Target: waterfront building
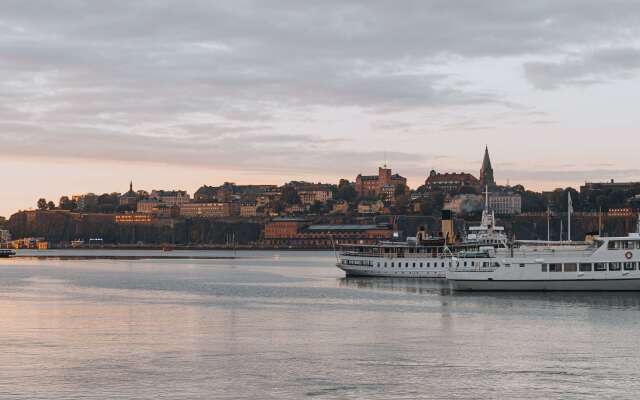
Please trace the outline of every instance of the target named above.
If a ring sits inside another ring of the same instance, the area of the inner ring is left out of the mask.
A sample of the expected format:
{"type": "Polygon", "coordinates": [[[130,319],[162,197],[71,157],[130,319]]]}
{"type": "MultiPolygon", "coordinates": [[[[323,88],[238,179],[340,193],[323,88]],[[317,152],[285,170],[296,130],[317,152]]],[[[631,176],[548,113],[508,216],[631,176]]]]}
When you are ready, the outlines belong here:
{"type": "Polygon", "coordinates": [[[483,160],[479,178],[481,188],[484,188],[488,186],[490,189],[496,185],[494,177],[494,172],[492,167],[488,150],[488,146],[486,146],[483,160]]]}
{"type": "Polygon", "coordinates": [[[439,173],[432,169],[429,176],[425,181],[425,189],[427,192],[440,191],[446,193],[457,193],[464,187],[473,187],[474,189],[479,187],[479,180],[469,173],[459,172],[461,173],[439,173]]]}
{"type": "Polygon", "coordinates": [[[381,240],[390,240],[393,236],[393,229],[388,225],[356,225],[352,224],[346,225],[313,225],[310,220],[298,218],[277,218],[265,225],[263,243],[272,246],[289,246],[315,248],[330,248],[334,245],[347,243],[374,244],[381,240]]]}
{"type": "Polygon", "coordinates": [[[159,200],[155,199],[146,199],[139,201],[137,204],[137,212],[140,213],[144,213],[148,214],[152,213],[154,208],[160,205],[161,203],[159,200]]]}
{"type": "Polygon", "coordinates": [[[217,188],[211,186],[203,185],[195,192],[193,197],[195,202],[210,202],[216,199],[217,188]]]}
{"type": "Polygon", "coordinates": [[[179,207],[179,214],[181,217],[190,218],[198,217],[205,218],[221,218],[228,217],[240,214],[240,207],[239,203],[233,203],[229,202],[223,203],[216,202],[214,203],[191,203],[181,204],[179,207]]]}
{"type": "Polygon", "coordinates": [[[384,167],[380,167],[377,176],[373,175],[369,176],[360,174],[356,177],[355,188],[359,196],[378,196],[386,185],[398,186],[399,185],[406,186],[407,180],[398,174],[392,174],[392,170],[386,167],[386,164],[384,167]]]}
{"type": "Polygon", "coordinates": [[[133,213],[128,214],[118,214],[114,216],[114,223],[119,224],[129,225],[130,224],[134,225],[141,224],[143,225],[148,224],[152,224],[153,220],[152,216],[149,214],[133,213]]]}
{"type": "Polygon", "coordinates": [[[258,216],[258,206],[256,202],[254,201],[249,201],[245,202],[241,202],[240,205],[240,216],[243,217],[254,217],[258,216]]]}
{"type": "Polygon", "coordinates": [[[385,207],[384,208],[384,204],[381,200],[374,201],[360,201],[357,207],[357,212],[360,214],[376,214],[384,211],[385,207]]]}
{"type": "Polygon", "coordinates": [[[153,200],[156,200],[166,205],[174,206],[173,205],[178,206],[182,204],[190,202],[190,197],[186,191],[178,190],[173,190],[169,191],[165,190],[153,190],[150,195],[149,198],[153,200]]]}
{"type": "Polygon", "coordinates": [[[613,178],[608,182],[585,182],[585,184],[580,187],[580,195],[591,195],[611,191],[623,191],[640,190],[640,182],[616,182],[613,178]]]}
{"type": "Polygon", "coordinates": [[[306,205],[311,205],[316,202],[325,203],[333,197],[332,190],[328,187],[320,185],[311,186],[303,187],[297,191],[302,203],[306,205]]]}
{"type": "Polygon", "coordinates": [[[9,230],[1,229],[0,230],[0,243],[6,243],[11,241],[11,235],[9,230]]]}
{"type": "Polygon", "coordinates": [[[497,215],[504,215],[502,216],[520,214],[522,210],[522,198],[520,194],[507,192],[499,192],[495,193],[490,193],[489,198],[489,208],[497,215]]]}
{"type": "Polygon", "coordinates": [[[265,240],[284,239],[295,236],[300,228],[310,225],[311,220],[305,218],[285,217],[277,217],[265,225],[264,230],[264,236],[265,240]]]}
{"type": "Polygon", "coordinates": [[[130,184],[129,191],[123,194],[119,197],[119,205],[122,206],[126,206],[135,207],[137,203],[138,198],[138,194],[137,193],[133,191],[132,182],[131,180],[130,184]]]}

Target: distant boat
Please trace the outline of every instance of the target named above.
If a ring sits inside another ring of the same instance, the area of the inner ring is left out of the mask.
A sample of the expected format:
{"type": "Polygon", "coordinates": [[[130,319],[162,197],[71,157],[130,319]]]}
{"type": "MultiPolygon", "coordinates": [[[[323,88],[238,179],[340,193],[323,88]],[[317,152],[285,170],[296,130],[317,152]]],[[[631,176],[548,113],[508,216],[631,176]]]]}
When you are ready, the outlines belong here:
{"type": "Polygon", "coordinates": [[[13,256],[16,254],[14,250],[10,249],[0,249],[0,257],[5,258],[12,256],[13,256]]]}

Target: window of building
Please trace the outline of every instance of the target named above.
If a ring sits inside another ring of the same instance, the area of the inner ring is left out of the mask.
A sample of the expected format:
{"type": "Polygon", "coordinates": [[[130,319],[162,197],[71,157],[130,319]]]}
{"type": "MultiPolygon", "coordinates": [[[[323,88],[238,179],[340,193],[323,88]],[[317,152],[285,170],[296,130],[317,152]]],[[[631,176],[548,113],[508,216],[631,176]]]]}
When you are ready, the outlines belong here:
{"type": "Polygon", "coordinates": [[[610,263],[609,264],[609,271],[620,271],[621,269],[621,263],[619,262],[612,262],[610,263]]]}
{"type": "Polygon", "coordinates": [[[558,263],[550,263],[549,266],[549,272],[562,272],[562,265],[558,263]]]}
{"type": "Polygon", "coordinates": [[[594,270],[597,271],[605,271],[607,270],[607,266],[606,263],[594,263],[594,270]]]}
{"type": "Polygon", "coordinates": [[[627,271],[635,271],[636,269],[636,263],[634,262],[624,262],[624,270],[627,271]]]}
{"type": "Polygon", "coordinates": [[[591,272],[592,270],[592,264],[590,263],[581,263],[580,262],[579,267],[580,272],[591,272]]]}
{"type": "Polygon", "coordinates": [[[573,263],[565,263],[564,266],[564,272],[577,272],[577,264],[573,263]]]}

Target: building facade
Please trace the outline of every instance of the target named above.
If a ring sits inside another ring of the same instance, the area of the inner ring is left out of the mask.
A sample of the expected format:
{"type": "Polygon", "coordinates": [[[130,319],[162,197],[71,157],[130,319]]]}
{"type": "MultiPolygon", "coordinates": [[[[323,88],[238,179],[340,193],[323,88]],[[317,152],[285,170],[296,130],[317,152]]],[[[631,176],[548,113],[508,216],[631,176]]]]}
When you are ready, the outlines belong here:
{"type": "Polygon", "coordinates": [[[496,193],[489,195],[489,206],[490,210],[494,211],[496,215],[516,215],[521,213],[522,209],[522,199],[521,195],[514,193],[496,193]]]}
{"type": "Polygon", "coordinates": [[[130,183],[129,189],[130,190],[120,196],[118,200],[120,206],[126,206],[135,208],[138,200],[138,196],[136,192],[133,191],[132,184],[132,180],[130,183]]]}
{"type": "Polygon", "coordinates": [[[393,236],[393,230],[391,226],[387,225],[312,225],[309,220],[301,219],[276,219],[265,225],[263,244],[273,246],[311,248],[331,248],[336,245],[349,243],[358,244],[374,244],[382,240],[390,240],[393,236]]]}
{"type": "Polygon", "coordinates": [[[240,205],[237,203],[226,202],[228,203],[191,203],[181,204],[179,207],[179,216],[186,218],[193,218],[197,217],[206,218],[221,218],[239,215],[240,213],[240,205]]]}
{"type": "Polygon", "coordinates": [[[470,174],[462,172],[458,173],[439,173],[432,169],[429,176],[425,181],[425,190],[428,192],[440,191],[446,193],[457,193],[464,187],[471,187],[475,189],[479,188],[479,181],[477,178],[470,174]]]}
{"type": "Polygon", "coordinates": [[[173,205],[179,206],[182,204],[190,202],[190,197],[186,191],[179,190],[177,191],[171,190],[173,191],[159,190],[153,190],[149,197],[152,200],[156,200],[166,205],[174,206],[173,205]]]}
{"type": "Polygon", "coordinates": [[[355,189],[359,196],[376,196],[380,195],[385,185],[390,185],[395,187],[399,185],[406,186],[407,182],[406,178],[403,177],[398,174],[392,174],[392,170],[385,166],[379,168],[378,175],[367,176],[359,174],[356,178],[355,185],[355,189]]]}

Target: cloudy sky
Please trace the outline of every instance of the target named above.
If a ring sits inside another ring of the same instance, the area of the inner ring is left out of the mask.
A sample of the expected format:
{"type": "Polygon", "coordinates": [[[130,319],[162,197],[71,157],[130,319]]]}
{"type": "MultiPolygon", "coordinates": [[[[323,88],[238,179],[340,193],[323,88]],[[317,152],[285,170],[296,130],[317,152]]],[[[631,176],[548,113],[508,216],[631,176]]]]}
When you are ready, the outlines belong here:
{"type": "Polygon", "coordinates": [[[280,183],[292,179],[335,181],[340,177],[354,178],[359,172],[373,173],[384,160],[417,187],[430,170],[478,172],[485,144],[489,146],[498,183],[522,183],[537,190],[601,179],[640,180],[640,39],[640,2],[634,1],[356,1],[99,1],[61,1],[0,0],[0,177],[2,181],[0,216],[34,206],[38,196],[56,200],[65,193],[125,191],[131,178],[137,188],[183,188],[192,192],[201,184],[219,184],[226,180],[242,183],[280,183]]]}

